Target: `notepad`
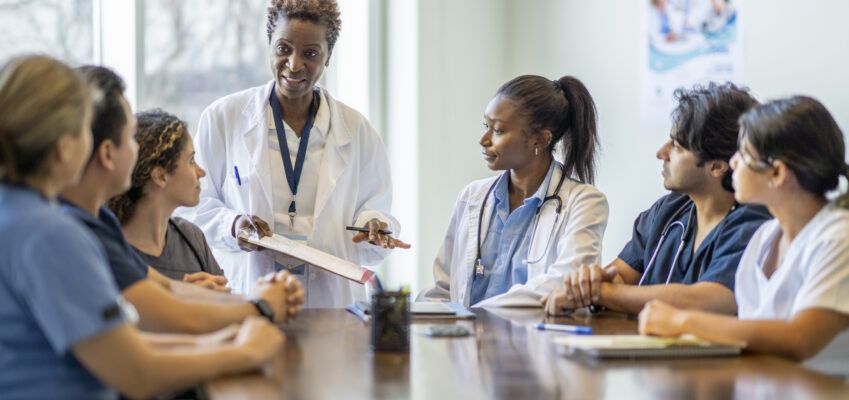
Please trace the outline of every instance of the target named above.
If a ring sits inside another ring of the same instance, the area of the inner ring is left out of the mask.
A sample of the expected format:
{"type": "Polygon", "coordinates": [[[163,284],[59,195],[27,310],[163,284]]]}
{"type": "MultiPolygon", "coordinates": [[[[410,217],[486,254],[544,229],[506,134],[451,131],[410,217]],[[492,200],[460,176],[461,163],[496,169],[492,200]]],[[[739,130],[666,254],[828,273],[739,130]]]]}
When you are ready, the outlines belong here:
{"type": "Polygon", "coordinates": [[[273,251],[298,260],[302,262],[359,283],[364,284],[372,277],[374,273],[368,269],[338,257],[308,246],[277,234],[269,237],[264,237],[260,239],[252,235],[240,234],[240,239],[264,249],[273,251]]]}
{"type": "Polygon", "coordinates": [[[691,335],[687,335],[676,338],[665,338],[637,335],[597,335],[593,336],[559,336],[552,339],[561,354],[586,356],[594,358],[612,359],[665,358],[731,356],[739,355],[744,347],[745,343],[731,344],[717,344],[705,341],[691,335]]]}

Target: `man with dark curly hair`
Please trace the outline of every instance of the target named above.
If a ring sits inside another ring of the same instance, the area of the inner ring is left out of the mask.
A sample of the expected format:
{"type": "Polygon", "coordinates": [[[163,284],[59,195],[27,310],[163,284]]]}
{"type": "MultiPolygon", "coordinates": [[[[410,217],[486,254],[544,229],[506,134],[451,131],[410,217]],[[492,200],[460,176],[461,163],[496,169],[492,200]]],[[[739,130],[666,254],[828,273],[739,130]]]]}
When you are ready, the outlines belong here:
{"type": "Polygon", "coordinates": [[[382,261],[391,249],[410,245],[390,236],[399,234],[400,224],[390,213],[392,189],[387,153],[379,135],[360,113],[335,99],[317,84],[329,61],[341,27],[340,13],[336,2],[331,0],[274,0],[268,10],[267,30],[269,45],[269,61],[273,79],[264,85],[226,96],[216,101],[203,112],[194,141],[198,162],[207,168],[208,175],[202,179],[201,202],[184,214],[203,230],[234,291],[249,292],[259,276],[285,268],[300,278],[306,290],[307,307],[342,307],[356,300],[365,299],[363,286],[322,270],[263,252],[246,252],[239,236],[254,231],[261,237],[277,234],[358,264],[374,265],[382,261]],[[368,231],[354,234],[345,230],[345,225],[354,225],[368,231]]]}
{"type": "Polygon", "coordinates": [[[681,308],[706,310],[735,315],[737,308],[734,295],[734,279],[738,264],[749,239],[763,222],[771,218],[767,210],[761,206],[739,204],[735,201],[729,162],[737,147],[738,117],[758,103],[747,91],[730,83],[719,85],[712,83],[705,87],[698,86],[689,90],[679,89],[674,93],[678,104],[672,115],[673,125],[669,140],[657,151],[657,158],[663,162],[662,172],[664,187],[671,191],[638,216],[634,224],[633,236],[616,259],[603,269],[598,265],[584,266],[566,275],[563,289],[554,293],[546,308],[552,314],[588,306],[593,310],[601,307],[636,314],[651,300],[659,299],[681,308]]]}

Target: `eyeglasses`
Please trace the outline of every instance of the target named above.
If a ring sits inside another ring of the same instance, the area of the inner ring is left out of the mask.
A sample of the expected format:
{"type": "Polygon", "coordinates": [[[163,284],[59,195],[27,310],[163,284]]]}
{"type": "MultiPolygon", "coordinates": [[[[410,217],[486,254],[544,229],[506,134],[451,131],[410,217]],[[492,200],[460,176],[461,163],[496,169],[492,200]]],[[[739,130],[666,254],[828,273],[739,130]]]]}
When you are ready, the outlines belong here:
{"type": "Polygon", "coordinates": [[[741,150],[738,150],[735,155],[738,156],[745,166],[755,171],[763,171],[771,167],[773,161],[771,157],[767,157],[766,159],[756,159],[751,155],[746,153],[741,150]]]}

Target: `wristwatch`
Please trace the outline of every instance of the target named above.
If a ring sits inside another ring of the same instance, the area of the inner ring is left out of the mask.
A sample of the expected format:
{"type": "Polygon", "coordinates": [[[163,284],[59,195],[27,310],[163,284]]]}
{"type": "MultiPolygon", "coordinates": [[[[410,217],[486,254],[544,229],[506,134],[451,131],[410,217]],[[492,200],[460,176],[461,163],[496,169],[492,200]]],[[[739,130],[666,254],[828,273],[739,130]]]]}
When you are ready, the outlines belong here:
{"type": "Polygon", "coordinates": [[[260,315],[266,317],[269,321],[274,322],[274,318],[275,314],[273,309],[269,303],[263,299],[256,299],[250,301],[257,309],[260,315]]]}

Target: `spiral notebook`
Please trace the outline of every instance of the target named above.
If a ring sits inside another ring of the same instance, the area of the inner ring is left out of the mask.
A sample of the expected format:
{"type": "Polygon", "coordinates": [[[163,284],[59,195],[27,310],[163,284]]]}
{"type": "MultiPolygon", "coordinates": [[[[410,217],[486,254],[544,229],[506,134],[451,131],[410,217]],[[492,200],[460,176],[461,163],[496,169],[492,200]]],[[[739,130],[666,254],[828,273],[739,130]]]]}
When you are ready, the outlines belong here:
{"type": "Polygon", "coordinates": [[[689,358],[731,356],[739,355],[745,347],[745,343],[729,344],[718,344],[705,341],[691,335],[687,335],[676,338],[665,338],[637,335],[595,335],[591,336],[558,336],[552,339],[560,354],[570,356],[582,356],[603,359],[633,359],[656,358],[689,358]]]}

